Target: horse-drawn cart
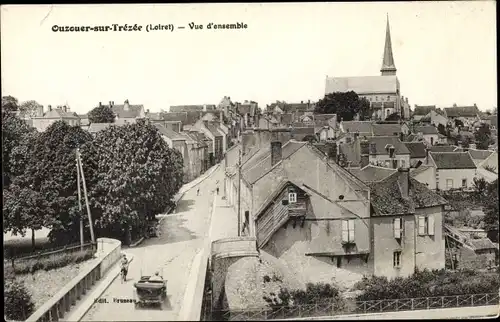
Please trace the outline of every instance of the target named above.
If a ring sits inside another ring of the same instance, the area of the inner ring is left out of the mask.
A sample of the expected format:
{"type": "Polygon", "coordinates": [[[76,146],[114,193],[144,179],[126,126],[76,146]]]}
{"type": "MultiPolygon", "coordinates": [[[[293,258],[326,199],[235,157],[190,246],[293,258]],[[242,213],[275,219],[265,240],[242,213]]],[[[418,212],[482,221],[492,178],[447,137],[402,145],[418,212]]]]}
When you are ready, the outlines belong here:
{"type": "Polygon", "coordinates": [[[164,302],[167,297],[167,281],[160,276],[161,280],[155,278],[151,276],[141,276],[140,280],[134,284],[135,290],[135,305],[140,307],[146,304],[159,304],[161,308],[164,302]]]}

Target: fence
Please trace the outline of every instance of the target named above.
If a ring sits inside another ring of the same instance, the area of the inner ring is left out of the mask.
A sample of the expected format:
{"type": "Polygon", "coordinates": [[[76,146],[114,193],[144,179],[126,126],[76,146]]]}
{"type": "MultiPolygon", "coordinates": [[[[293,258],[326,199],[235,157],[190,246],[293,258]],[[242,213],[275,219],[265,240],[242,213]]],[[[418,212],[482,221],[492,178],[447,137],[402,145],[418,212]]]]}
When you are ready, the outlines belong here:
{"type": "Polygon", "coordinates": [[[97,248],[97,244],[87,243],[83,245],[78,244],[71,246],[66,245],[61,247],[50,249],[43,251],[38,252],[34,254],[27,256],[12,257],[4,262],[10,263],[14,269],[15,264],[24,261],[33,260],[40,260],[43,258],[62,253],[67,254],[72,254],[78,252],[82,250],[86,251],[91,249],[95,251],[97,248]]]}
{"type": "Polygon", "coordinates": [[[284,306],[272,308],[252,308],[244,310],[227,310],[206,312],[205,319],[211,321],[220,320],[224,321],[235,320],[266,320],[279,319],[323,317],[347,314],[365,314],[379,312],[390,312],[435,309],[499,305],[499,294],[496,293],[484,294],[462,295],[416,298],[406,299],[390,299],[366,301],[356,301],[349,303],[343,308],[339,308],[337,300],[320,300],[313,304],[309,304],[289,306],[284,306]]]}

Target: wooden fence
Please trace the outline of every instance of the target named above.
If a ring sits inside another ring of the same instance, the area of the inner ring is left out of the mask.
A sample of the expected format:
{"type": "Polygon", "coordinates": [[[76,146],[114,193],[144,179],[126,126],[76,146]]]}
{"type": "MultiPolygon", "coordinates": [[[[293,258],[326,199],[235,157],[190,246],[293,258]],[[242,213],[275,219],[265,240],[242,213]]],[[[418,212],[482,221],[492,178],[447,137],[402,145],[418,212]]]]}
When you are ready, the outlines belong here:
{"type": "Polygon", "coordinates": [[[339,308],[336,300],[331,300],[326,299],[320,300],[313,304],[286,306],[271,308],[255,308],[243,310],[236,310],[214,311],[206,310],[203,319],[209,321],[221,320],[226,321],[233,320],[237,321],[248,320],[264,320],[321,317],[325,317],[346,314],[366,314],[380,312],[390,312],[420,310],[469,307],[495,305],[499,304],[499,293],[485,294],[461,295],[417,298],[405,299],[390,299],[367,301],[355,301],[343,308],[339,308]]]}

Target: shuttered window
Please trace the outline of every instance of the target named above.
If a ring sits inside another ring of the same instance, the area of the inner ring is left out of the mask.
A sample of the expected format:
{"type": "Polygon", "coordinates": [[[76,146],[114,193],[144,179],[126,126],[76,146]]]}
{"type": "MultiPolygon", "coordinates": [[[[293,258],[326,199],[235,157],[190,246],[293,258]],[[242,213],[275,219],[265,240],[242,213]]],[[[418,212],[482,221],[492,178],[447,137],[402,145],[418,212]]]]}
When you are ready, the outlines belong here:
{"type": "Polygon", "coordinates": [[[425,235],[426,225],[426,221],[424,216],[419,216],[418,219],[418,234],[421,236],[425,235]]]}
{"type": "Polygon", "coordinates": [[[427,227],[428,235],[433,236],[434,236],[435,232],[435,224],[434,217],[432,216],[428,216],[427,219],[428,229],[427,227]]]}
{"type": "Polygon", "coordinates": [[[354,242],[354,220],[343,220],[342,223],[342,242],[354,242]]]}
{"type": "Polygon", "coordinates": [[[403,227],[402,218],[395,218],[393,223],[394,231],[394,238],[400,239],[401,237],[402,239],[402,231],[403,227]]]}

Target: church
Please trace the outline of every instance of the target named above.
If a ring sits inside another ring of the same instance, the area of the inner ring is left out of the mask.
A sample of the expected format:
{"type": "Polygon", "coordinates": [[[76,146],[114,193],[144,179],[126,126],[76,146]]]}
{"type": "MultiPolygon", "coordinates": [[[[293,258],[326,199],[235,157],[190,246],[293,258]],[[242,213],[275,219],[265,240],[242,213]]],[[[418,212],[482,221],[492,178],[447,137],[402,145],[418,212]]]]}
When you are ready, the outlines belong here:
{"type": "Polygon", "coordinates": [[[387,16],[386,34],[383,58],[380,76],[342,77],[326,77],[325,95],[335,92],[343,92],[354,91],[360,96],[368,100],[373,111],[372,120],[384,120],[390,115],[394,113],[398,113],[402,119],[409,119],[410,113],[408,99],[400,95],[400,84],[396,74],[396,68],[393,55],[390,31],[389,19],[387,16]]]}

